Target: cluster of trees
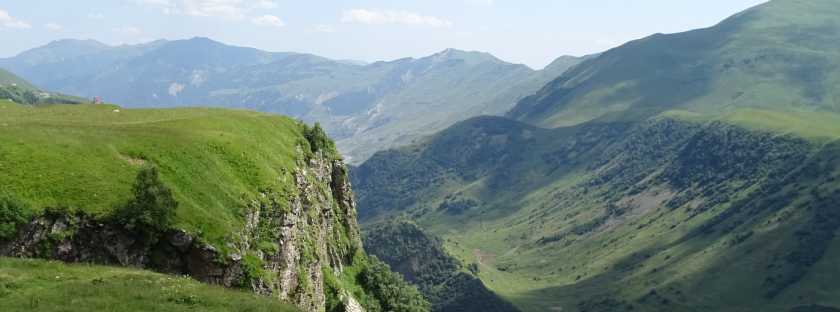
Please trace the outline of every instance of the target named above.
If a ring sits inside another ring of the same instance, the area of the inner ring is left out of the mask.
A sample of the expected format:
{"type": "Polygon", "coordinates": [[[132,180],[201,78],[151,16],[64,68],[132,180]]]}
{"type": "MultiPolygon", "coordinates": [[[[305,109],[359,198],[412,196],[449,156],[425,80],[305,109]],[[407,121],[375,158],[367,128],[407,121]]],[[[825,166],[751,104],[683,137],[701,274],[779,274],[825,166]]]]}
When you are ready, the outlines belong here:
{"type": "Polygon", "coordinates": [[[25,89],[20,87],[12,86],[2,86],[0,89],[0,99],[8,99],[20,104],[34,104],[38,102],[39,98],[37,94],[31,90],[25,89]]]}
{"type": "Polygon", "coordinates": [[[0,86],[0,99],[8,99],[20,104],[33,105],[65,104],[79,104],[87,102],[86,100],[79,98],[56,94],[49,94],[49,96],[42,96],[39,91],[16,86],[0,86]]]}
{"type": "Polygon", "coordinates": [[[370,312],[424,312],[429,311],[430,307],[429,303],[420,293],[417,288],[405,281],[402,276],[392,271],[389,266],[372,255],[368,260],[367,264],[361,275],[360,281],[362,285],[376,300],[380,304],[367,307],[370,312]],[[376,310],[380,308],[383,310],[376,310]]]}

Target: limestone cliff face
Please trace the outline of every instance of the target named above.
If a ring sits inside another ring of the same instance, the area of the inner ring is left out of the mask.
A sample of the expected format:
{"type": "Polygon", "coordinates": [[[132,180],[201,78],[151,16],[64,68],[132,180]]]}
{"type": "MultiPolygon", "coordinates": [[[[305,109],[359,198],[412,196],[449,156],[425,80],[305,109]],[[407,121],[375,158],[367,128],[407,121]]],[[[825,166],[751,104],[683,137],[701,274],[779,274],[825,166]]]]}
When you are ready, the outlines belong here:
{"type": "MultiPolygon", "coordinates": [[[[259,198],[248,203],[242,232],[234,234],[227,246],[213,246],[202,242],[200,238],[179,230],[174,230],[156,237],[144,237],[115,224],[78,214],[58,212],[47,212],[21,227],[16,238],[0,243],[0,255],[6,256],[47,258],[71,262],[85,262],[140,267],[175,274],[186,274],[204,282],[231,287],[246,287],[258,293],[294,303],[304,311],[325,311],[327,296],[325,289],[325,274],[339,275],[362,250],[354,202],[346,169],[343,162],[318,153],[305,160],[303,156],[292,173],[284,177],[293,179],[291,190],[260,192],[259,198]]],[[[359,306],[346,290],[341,296],[346,306],[359,306]]]]}

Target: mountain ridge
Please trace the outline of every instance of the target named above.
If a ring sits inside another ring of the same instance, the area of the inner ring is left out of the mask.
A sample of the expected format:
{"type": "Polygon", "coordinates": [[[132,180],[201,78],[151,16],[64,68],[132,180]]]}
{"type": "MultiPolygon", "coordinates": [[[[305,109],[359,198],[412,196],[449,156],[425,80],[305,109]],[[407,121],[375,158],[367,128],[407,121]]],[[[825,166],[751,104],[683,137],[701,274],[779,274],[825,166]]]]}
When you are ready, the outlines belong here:
{"type": "Polygon", "coordinates": [[[309,54],[264,51],[227,45],[207,38],[196,37],[188,40],[164,41],[129,46],[105,47],[98,43],[85,41],[60,41],[11,58],[0,59],[0,65],[48,89],[89,97],[100,96],[106,100],[132,107],[211,106],[252,109],[288,115],[310,122],[320,122],[338,142],[340,148],[352,164],[362,161],[375,151],[391,146],[404,145],[460,120],[480,114],[503,114],[521,98],[529,94],[574,64],[574,58],[539,72],[522,65],[507,63],[487,53],[448,49],[426,57],[383,61],[363,65],[333,60],[309,54]],[[65,58],[56,57],[67,53],[65,58]]]}
{"type": "Polygon", "coordinates": [[[834,68],[840,59],[834,51],[838,36],[836,23],[830,18],[839,10],[832,1],[776,0],[754,7],[727,19],[712,27],[674,34],[658,34],[630,42],[610,50],[553,80],[534,95],[523,100],[507,114],[511,117],[548,127],[573,125],[607,115],[628,113],[638,119],[645,119],[640,114],[650,117],[669,109],[682,109],[706,112],[744,106],[766,109],[837,112],[838,108],[832,99],[838,95],[827,85],[838,79],[834,68]],[[778,92],[787,87],[795,92],[778,92]]]}

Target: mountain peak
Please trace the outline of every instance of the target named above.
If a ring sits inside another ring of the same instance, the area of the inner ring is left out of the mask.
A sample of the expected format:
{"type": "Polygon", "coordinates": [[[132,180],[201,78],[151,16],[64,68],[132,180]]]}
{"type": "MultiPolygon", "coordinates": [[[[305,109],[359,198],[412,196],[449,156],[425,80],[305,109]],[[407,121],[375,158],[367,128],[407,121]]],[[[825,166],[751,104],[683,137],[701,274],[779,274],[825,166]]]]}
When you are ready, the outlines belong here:
{"type": "Polygon", "coordinates": [[[60,39],[49,42],[45,47],[59,47],[80,46],[84,46],[104,48],[109,47],[103,43],[93,39],[76,39],[66,38],[64,39],[60,39]]]}
{"type": "Polygon", "coordinates": [[[206,37],[193,37],[193,38],[177,40],[169,41],[168,44],[173,45],[179,46],[200,47],[206,47],[210,48],[215,47],[230,47],[225,44],[211,39],[206,37]]]}
{"type": "Polygon", "coordinates": [[[448,48],[442,51],[421,59],[426,59],[439,62],[453,60],[461,60],[472,64],[476,64],[485,62],[506,63],[489,53],[476,51],[468,51],[451,48],[448,48]]]}

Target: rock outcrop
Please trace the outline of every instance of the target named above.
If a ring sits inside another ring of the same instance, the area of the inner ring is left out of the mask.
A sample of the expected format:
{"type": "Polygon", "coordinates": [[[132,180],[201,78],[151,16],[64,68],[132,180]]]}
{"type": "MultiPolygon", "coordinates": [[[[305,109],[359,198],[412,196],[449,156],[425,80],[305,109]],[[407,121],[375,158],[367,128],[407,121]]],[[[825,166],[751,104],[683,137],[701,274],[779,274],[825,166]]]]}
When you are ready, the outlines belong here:
{"type": "MultiPolygon", "coordinates": [[[[304,311],[325,311],[327,296],[325,289],[325,274],[340,275],[346,266],[352,265],[357,254],[363,253],[356,216],[356,210],[346,169],[342,161],[326,156],[319,152],[310,157],[301,157],[294,172],[284,178],[293,178],[291,189],[260,192],[259,198],[247,204],[244,227],[226,246],[213,246],[202,241],[199,236],[180,230],[174,230],[151,237],[134,232],[115,222],[99,219],[78,213],[48,211],[20,228],[16,237],[8,241],[0,242],[0,255],[7,256],[55,259],[67,262],[80,262],[139,267],[167,273],[188,275],[200,281],[224,286],[249,288],[258,293],[294,303],[304,311]]],[[[354,311],[362,311],[361,307],[348,291],[343,291],[340,299],[354,311]]]]}

